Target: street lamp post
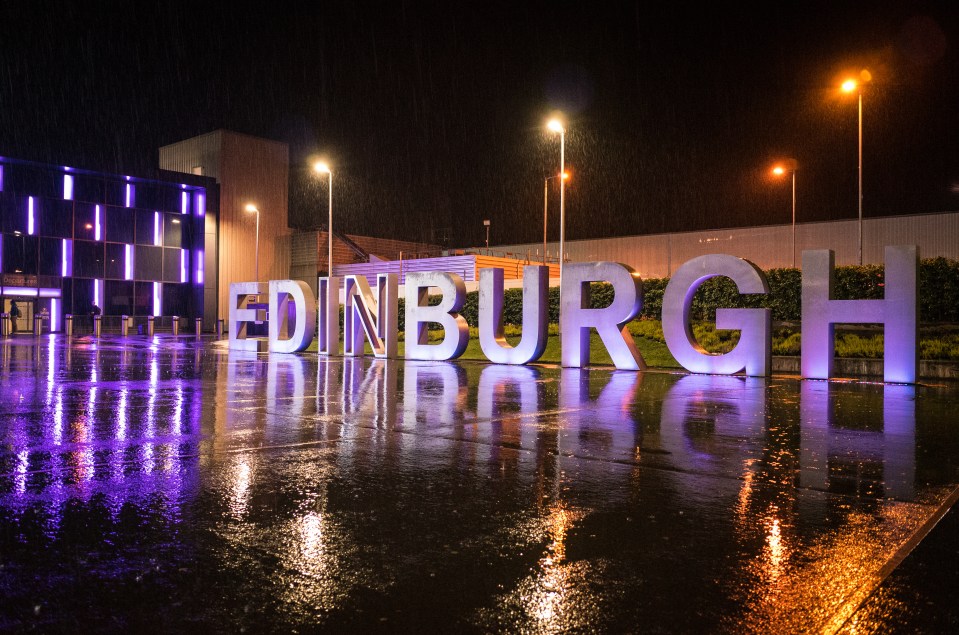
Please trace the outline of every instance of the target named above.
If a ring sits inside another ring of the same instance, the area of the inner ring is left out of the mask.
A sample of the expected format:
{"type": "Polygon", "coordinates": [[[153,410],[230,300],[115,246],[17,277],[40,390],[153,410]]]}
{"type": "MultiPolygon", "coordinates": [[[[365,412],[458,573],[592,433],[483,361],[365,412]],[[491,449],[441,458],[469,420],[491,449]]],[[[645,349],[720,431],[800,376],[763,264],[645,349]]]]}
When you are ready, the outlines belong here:
{"type": "MultiPolygon", "coordinates": [[[[560,179],[560,232],[559,245],[560,287],[562,287],[562,276],[564,264],[565,254],[564,248],[565,244],[565,186],[564,179],[560,179]]],[[[561,122],[557,119],[551,119],[547,125],[549,130],[560,134],[560,175],[565,174],[565,128],[561,122]]]]}
{"type": "Polygon", "coordinates": [[[787,171],[791,172],[792,190],[792,209],[791,232],[792,254],[792,267],[796,268],[796,177],[797,163],[794,159],[790,159],[782,165],[775,165],[772,171],[774,175],[781,176],[787,171]]]}
{"type": "MultiPolygon", "coordinates": [[[[863,207],[862,161],[863,155],[862,150],[863,130],[862,126],[863,116],[863,99],[861,83],[854,79],[848,79],[842,83],[841,89],[845,92],[850,93],[854,91],[858,92],[858,259],[859,265],[863,265],[863,207]]],[[[872,75],[864,69],[860,74],[861,81],[869,81],[872,75]]]]}
{"type": "MultiPolygon", "coordinates": [[[[543,264],[546,265],[547,226],[548,204],[548,185],[550,180],[560,177],[558,173],[557,175],[551,176],[544,179],[544,226],[543,249],[543,264]]],[[[563,171],[561,174],[563,182],[564,181],[569,178],[569,174],[563,171]]]]}
{"type": "Polygon", "coordinates": [[[256,229],[255,252],[255,273],[256,281],[259,282],[258,265],[258,258],[259,230],[260,212],[256,206],[252,204],[248,204],[244,207],[247,212],[256,214],[256,229]]]}
{"type": "Polygon", "coordinates": [[[490,220],[487,219],[483,221],[486,231],[486,247],[487,255],[489,255],[489,242],[490,220]]]}
{"type": "Polygon", "coordinates": [[[315,172],[328,174],[328,259],[327,276],[333,276],[333,230],[332,221],[333,217],[332,188],[332,172],[328,164],[324,162],[318,162],[313,165],[315,172]]]}

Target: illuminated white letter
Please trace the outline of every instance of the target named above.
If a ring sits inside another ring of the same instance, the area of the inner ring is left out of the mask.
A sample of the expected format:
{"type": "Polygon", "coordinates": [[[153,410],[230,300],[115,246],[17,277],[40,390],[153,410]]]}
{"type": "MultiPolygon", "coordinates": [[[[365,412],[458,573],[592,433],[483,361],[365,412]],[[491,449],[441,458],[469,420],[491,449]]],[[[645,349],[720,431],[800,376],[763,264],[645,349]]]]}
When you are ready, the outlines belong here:
{"type": "Polygon", "coordinates": [[[264,310],[248,308],[248,305],[257,301],[259,296],[268,294],[268,284],[257,282],[230,283],[229,308],[229,349],[262,352],[268,351],[269,339],[260,337],[247,338],[247,325],[252,322],[261,322],[266,318],[264,310]]]}
{"type": "Polygon", "coordinates": [[[462,278],[454,274],[442,272],[415,272],[406,274],[405,285],[405,357],[409,359],[430,360],[445,360],[458,358],[465,351],[469,338],[468,326],[464,318],[457,313],[463,306],[465,299],[465,286],[462,278]],[[432,345],[428,344],[428,323],[439,323],[445,331],[443,340],[440,344],[432,345]],[[428,306],[429,287],[439,288],[441,300],[440,305],[428,306]]]}
{"type": "Polygon", "coordinates": [[[832,300],[834,283],[834,253],[830,250],[803,251],[802,286],[802,318],[801,361],[802,377],[813,379],[826,379],[832,376],[834,356],[834,325],[838,323],[856,324],[865,323],[880,323],[884,325],[884,380],[888,382],[916,383],[918,362],[917,307],[918,251],[915,246],[886,246],[885,251],[885,297],[881,300],[832,300]]]}
{"type": "Polygon", "coordinates": [[[745,369],[747,376],[765,376],[771,373],[771,311],[767,309],[742,309],[720,308],[716,309],[716,328],[742,331],[736,348],[725,354],[711,354],[705,351],[695,339],[690,325],[689,316],[695,294],[703,282],[713,277],[724,276],[733,280],[741,294],[768,293],[769,289],[765,276],[755,265],[743,259],[728,255],[715,254],[697,257],[683,264],[671,277],[663,296],[662,321],[665,340],[670,352],[683,367],[694,373],[733,374],[745,369]]]}
{"type": "Polygon", "coordinates": [[[624,370],[645,370],[645,363],[626,327],[627,323],[640,313],[642,306],[642,281],[632,268],[622,264],[610,262],[568,264],[563,268],[560,321],[562,365],[566,367],[586,367],[589,362],[590,340],[590,328],[595,328],[608,351],[616,368],[624,370]],[[590,309],[590,282],[608,282],[613,286],[614,298],[610,306],[599,309],[590,309]]]}
{"type": "Polygon", "coordinates": [[[340,277],[319,277],[318,282],[318,296],[317,300],[319,320],[318,337],[318,354],[323,355],[337,355],[339,351],[339,313],[340,301],[339,297],[340,277]]]}
{"type": "Polygon", "coordinates": [[[290,353],[302,351],[310,345],[314,337],[316,320],[316,301],[310,288],[304,281],[282,280],[269,282],[269,348],[271,352],[290,353]],[[289,319],[289,302],[292,297],[294,306],[294,334],[288,335],[289,319]]]}
{"type": "Polygon", "coordinates": [[[525,364],[536,360],[545,352],[548,332],[548,266],[525,266],[523,278],[523,330],[520,342],[514,347],[507,342],[503,334],[503,307],[504,303],[503,280],[504,274],[502,268],[485,268],[480,270],[479,295],[479,341],[484,354],[491,362],[506,364],[525,364]]]}
{"type": "Polygon", "coordinates": [[[398,332],[398,276],[394,274],[378,274],[377,279],[377,293],[375,299],[365,276],[351,275],[345,277],[344,354],[352,356],[362,356],[364,352],[364,333],[372,348],[375,356],[379,358],[395,358],[397,353],[398,332]]]}

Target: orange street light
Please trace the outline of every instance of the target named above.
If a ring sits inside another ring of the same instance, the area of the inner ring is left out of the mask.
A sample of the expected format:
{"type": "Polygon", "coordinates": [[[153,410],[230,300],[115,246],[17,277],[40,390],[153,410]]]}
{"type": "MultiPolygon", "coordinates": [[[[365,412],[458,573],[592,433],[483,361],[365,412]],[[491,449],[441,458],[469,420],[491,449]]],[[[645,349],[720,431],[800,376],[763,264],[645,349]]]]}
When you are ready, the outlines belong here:
{"type": "MultiPolygon", "coordinates": [[[[561,175],[558,174],[557,175],[551,176],[544,179],[544,219],[543,260],[543,264],[546,265],[547,226],[548,196],[548,185],[550,180],[557,178],[561,175]]],[[[568,180],[570,176],[568,172],[562,172],[562,180],[564,181],[568,180]]]]}
{"type": "Polygon", "coordinates": [[[778,177],[783,175],[787,172],[791,172],[792,190],[792,214],[791,231],[792,253],[792,267],[796,268],[796,172],[798,165],[794,159],[790,159],[781,164],[775,165],[771,170],[773,174],[778,177]]]}

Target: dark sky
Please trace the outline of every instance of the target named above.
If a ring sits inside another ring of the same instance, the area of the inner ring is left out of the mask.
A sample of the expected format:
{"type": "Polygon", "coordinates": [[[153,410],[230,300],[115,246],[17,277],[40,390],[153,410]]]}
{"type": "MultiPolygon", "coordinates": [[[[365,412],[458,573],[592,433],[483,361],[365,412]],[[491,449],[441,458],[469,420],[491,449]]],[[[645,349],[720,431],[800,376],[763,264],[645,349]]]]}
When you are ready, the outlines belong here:
{"type": "MultiPolygon", "coordinates": [[[[558,172],[559,139],[545,132],[544,121],[557,109],[568,118],[567,159],[572,175],[567,200],[568,239],[789,221],[789,187],[766,176],[774,158],[796,157],[799,221],[856,217],[857,121],[855,98],[838,94],[843,74],[869,68],[874,78],[864,91],[864,210],[870,216],[959,209],[959,11],[955,2],[769,2],[757,10],[732,1],[706,8],[646,2],[266,2],[254,11],[220,2],[204,9],[201,3],[7,0],[0,5],[0,155],[127,173],[149,174],[156,168],[157,147],[221,127],[288,142],[291,150],[291,223],[306,227],[325,219],[325,192],[305,168],[309,155],[326,154],[335,168],[334,211],[339,226],[350,232],[418,239],[448,228],[453,246],[480,245],[484,218],[492,219],[491,244],[542,240],[543,177],[558,172]]],[[[558,191],[551,195],[550,239],[558,233],[558,191]]]]}

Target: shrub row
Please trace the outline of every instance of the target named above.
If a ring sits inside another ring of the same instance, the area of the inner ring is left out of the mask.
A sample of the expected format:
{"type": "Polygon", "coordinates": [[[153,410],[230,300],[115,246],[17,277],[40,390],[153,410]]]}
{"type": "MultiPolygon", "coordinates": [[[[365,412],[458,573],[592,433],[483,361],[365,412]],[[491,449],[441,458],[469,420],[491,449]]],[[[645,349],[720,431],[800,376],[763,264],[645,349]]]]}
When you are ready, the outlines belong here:
{"type": "MultiPolygon", "coordinates": [[[[791,268],[781,268],[765,271],[771,292],[759,295],[740,295],[732,281],[724,277],[711,278],[702,285],[694,297],[691,317],[695,320],[715,320],[715,308],[720,307],[743,308],[770,308],[775,321],[797,321],[801,319],[801,270],[791,268]]],[[[959,323],[959,261],[941,258],[921,260],[919,270],[919,317],[923,323],[959,323]]],[[[837,299],[878,299],[883,297],[884,267],[877,265],[836,267],[835,276],[835,295],[837,299]]],[[[661,319],[663,295],[669,278],[643,280],[644,300],[642,318],[661,319]]],[[[504,324],[522,324],[522,289],[505,290],[503,317],[504,324]]],[[[591,286],[591,307],[598,308],[608,306],[612,300],[612,286],[605,283],[596,283],[591,286]]],[[[478,292],[470,292],[462,314],[471,326],[478,324],[478,292]]],[[[557,324],[559,317],[559,289],[554,287],[549,292],[549,321],[557,324]]],[[[400,298],[399,329],[405,330],[403,302],[400,298]]],[[[431,302],[438,302],[439,297],[432,297],[431,302]]]]}

